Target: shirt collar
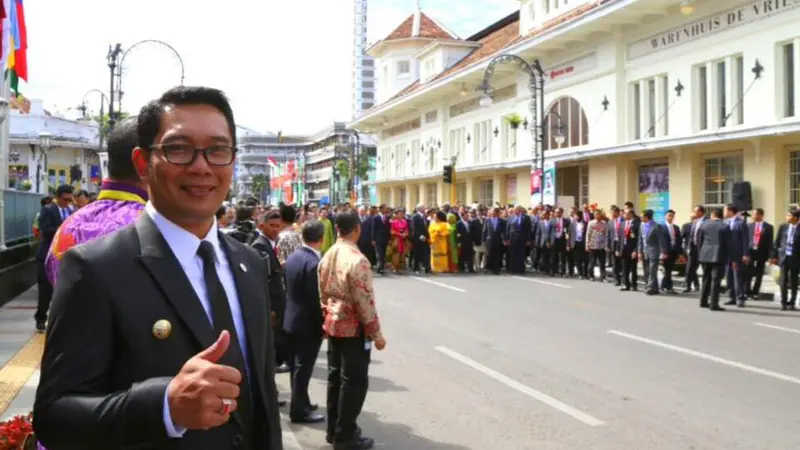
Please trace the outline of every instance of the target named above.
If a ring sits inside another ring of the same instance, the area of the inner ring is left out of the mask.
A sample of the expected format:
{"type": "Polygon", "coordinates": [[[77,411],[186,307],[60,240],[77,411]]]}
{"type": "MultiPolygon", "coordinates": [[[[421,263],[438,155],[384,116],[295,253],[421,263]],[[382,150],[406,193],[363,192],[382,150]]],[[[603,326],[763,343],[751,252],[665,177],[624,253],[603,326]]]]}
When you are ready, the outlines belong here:
{"type": "Polygon", "coordinates": [[[305,244],[301,246],[304,248],[306,248],[312,251],[317,257],[321,259],[322,255],[320,251],[305,244]]]}
{"type": "Polygon", "coordinates": [[[207,241],[211,243],[215,251],[215,259],[220,262],[219,256],[222,250],[220,245],[217,227],[216,218],[214,218],[214,222],[208,233],[202,240],[169,220],[156,210],[152,203],[148,201],[145,207],[146,212],[154,222],[181,265],[188,265],[194,263],[201,241],[207,241]]]}

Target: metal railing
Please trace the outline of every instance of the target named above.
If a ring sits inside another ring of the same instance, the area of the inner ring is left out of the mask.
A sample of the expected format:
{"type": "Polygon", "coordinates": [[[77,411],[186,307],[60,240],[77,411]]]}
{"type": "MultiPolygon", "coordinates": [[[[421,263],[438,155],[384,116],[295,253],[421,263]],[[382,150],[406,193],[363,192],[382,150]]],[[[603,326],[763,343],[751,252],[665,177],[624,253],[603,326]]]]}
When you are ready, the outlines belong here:
{"type": "Polygon", "coordinates": [[[3,189],[0,193],[2,195],[4,228],[5,232],[5,247],[11,247],[29,242],[34,239],[33,230],[33,224],[36,217],[41,208],[41,200],[45,195],[25,191],[9,190],[3,189]]]}

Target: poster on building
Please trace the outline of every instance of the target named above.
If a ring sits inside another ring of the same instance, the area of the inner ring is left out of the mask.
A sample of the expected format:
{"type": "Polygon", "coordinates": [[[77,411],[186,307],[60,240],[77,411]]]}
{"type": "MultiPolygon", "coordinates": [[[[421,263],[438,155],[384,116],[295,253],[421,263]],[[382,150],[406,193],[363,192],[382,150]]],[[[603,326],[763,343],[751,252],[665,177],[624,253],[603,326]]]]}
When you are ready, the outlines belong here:
{"type": "Polygon", "coordinates": [[[639,195],[638,202],[640,210],[652,209],[654,213],[654,220],[658,222],[663,222],[666,212],[669,208],[670,201],[669,186],[669,170],[668,165],[652,165],[639,167],[639,195]]]}
{"type": "Polygon", "coordinates": [[[556,170],[555,163],[551,162],[545,162],[544,166],[543,181],[542,189],[544,193],[543,198],[543,203],[547,205],[556,205],[556,170]]]}
{"type": "Polygon", "coordinates": [[[507,203],[515,205],[517,204],[517,175],[508,175],[506,180],[507,192],[507,203]]]}

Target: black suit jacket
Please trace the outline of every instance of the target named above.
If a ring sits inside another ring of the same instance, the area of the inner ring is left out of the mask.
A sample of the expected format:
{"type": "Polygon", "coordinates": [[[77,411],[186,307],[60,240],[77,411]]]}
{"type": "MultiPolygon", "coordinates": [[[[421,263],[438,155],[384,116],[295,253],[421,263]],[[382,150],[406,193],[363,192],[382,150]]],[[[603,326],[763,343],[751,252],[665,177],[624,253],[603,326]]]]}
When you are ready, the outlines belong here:
{"type": "Polygon", "coordinates": [[[521,244],[526,244],[532,240],[532,223],[530,217],[526,214],[524,214],[519,217],[510,217],[507,221],[507,225],[506,235],[511,245],[518,246],[521,244]]]}
{"type": "Polygon", "coordinates": [[[373,241],[379,246],[384,246],[388,245],[390,238],[390,225],[388,217],[385,222],[383,216],[380,214],[374,216],[372,222],[372,232],[371,232],[373,241]]]}
{"type": "Polygon", "coordinates": [[[411,219],[410,228],[410,234],[412,245],[419,243],[423,243],[423,240],[419,237],[425,237],[424,243],[430,243],[429,226],[426,220],[423,216],[418,213],[414,213],[411,219]]]}
{"type": "MultiPolygon", "coordinates": [[[[226,425],[204,431],[187,431],[181,439],[168,439],[163,419],[163,406],[167,385],[188,359],[210,346],[217,337],[199,299],[176,258],[149,215],[144,212],[135,222],[106,237],[74,247],[64,255],[54,296],[34,408],[35,432],[42,444],[53,450],[114,449],[235,449],[235,442],[243,439],[242,419],[237,411],[226,425]],[[172,329],[168,337],[160,340],[154,336],[153,327],[158,320],[168,320],[172,329]]],[[[254,393],[252,421],[256,425],[253,448],[282,449],[277,393],[274,381],[274,348],[270,320],[264,263],[252,250],[221,233],[219,242],[225,248],[236,285],[245,325],[251,385],[254,393]]]]}
{"type": "Polygon", "coordinates": [[[272,311],[276,313],[281,318],[284,312],[286,295],[281,266],[274,249],[269,240],[264,235],[259,234],[255,241],[250,245],[265,261],[268,286],[268,291],[271,302],[272,311]]]}
{"type": "Polygon", "coordinates": [[[774,237],[774,227],[770,224],[766,222],[761,222],[761,234],[756,247],[752,248],[755,244],[755,237],[756,223],[748,222],[749,241],[751,244],[751,254],[754,259],[762,262],[771,257],[772,253],[774,237]]]}
{"type": "Polygon", "coordinates": [[[676,256],[683,253],[683,234],[681,229],[675,224],[669,224],[665,223],[663,227],[665,234],[667,248],[669,256],[676,256]],[[674,237],[674,244],[673,241],[673,235],[674,237]]]}
{"type": "Polygon", "coordinates": [[[470,237],[474,246],[479,246],[483,244],[483,225],[478,217],[470,220],[468,229],[470,237]]]}
{"type": "Polygon", "coordinates": [[[702,263],[727,264],[729,261],[732,237],[729,225],[722,220],[706,220],[700,227],[698,234],[698,261],[702,263]]]}
{"type": "Polygon", "coordinates": [[[361,228],[361,232],[357,245],[361,247],[371,248],[372,244],[372,216],[367,216],[363,219],[360,218],[361,228]]]}
{"type": "Polygon", "coordinates": [[[301,247],[287,258],[283,267],[286,284],[286,305],[283,328],[287,333],[300,334],[316,337],[322,337],[322,321],[323,317],[320,300],[317,269],[320,259],[314,251],[306,247],[301,247]]]}
{"type": "Polygon", "coordinates": [[[40,209],[38,225],[41,235],[41,243],[37,251],[36,258],[44,261],[57,231],[59,227],[63,222],[59,208],[56,204],[52,203],[44,206],[40,209]]]}
{"type": "Polygon", "coordinates": [[[777,233],[772,256],[773,258],[778,259],[780,265],[792,268],[800,268],[800,225],[795,225],[794,234],[791,247],[792,247],[791,255],[786,255],[786,249],[789,244],[787,238],[789,224],[784,223],[780,225],[777,233]]]}

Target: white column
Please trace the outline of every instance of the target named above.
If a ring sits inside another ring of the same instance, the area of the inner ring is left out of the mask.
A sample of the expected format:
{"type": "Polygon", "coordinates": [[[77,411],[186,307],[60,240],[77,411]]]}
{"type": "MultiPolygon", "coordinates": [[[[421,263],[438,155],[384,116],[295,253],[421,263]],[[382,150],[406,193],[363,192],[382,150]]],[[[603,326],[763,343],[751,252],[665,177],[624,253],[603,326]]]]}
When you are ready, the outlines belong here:
{"type": "Polygon", "coordinates": [[[708,117],[708,129],[718,129],[720,124],[719,105],[719,98],[717,90],[717,76],[714,63],[710,62],[706,64],[706,87],[708,103],[707,105],[708,117]]]}
{"type": "Polygon", "coordinates": [[[654,97],[656,117],[657,123],[655,129],[655,137],[661,137],[667,134],[666,126],[667,122],[666,118],[668,105],[664,104],[664,97],[662,93],[665,88],[664,81],[664,77],[658,75],[655,79],[655,93],[654,97]]]}
{"type": "Polygon", "coordinates": [[[649,132],[652,125],[650,122],[649,111],[650,98],[649,100],[649,91],[647,87],[648,80],[641,80],[636,85],[636,87],[639,91],[640,106],[639,104],[640,128],[640,135],[642,139],[646,139],[650,137],[649,132]]]}
{"type": "MultiPolygon", "coordinates": [[[[737,120],[737,114],[733,113],[733,108],[739,108],[744,106],[740,104],[740,99],[737,95],[736,83],[736,60],[730,56],[725,58],[725,69],[724,76],[725,84],[724,89],[726,102],[725,105],[725,116],[729,116],[728,120],[725,122],[724,126],[728,127],[738,125],[737,120]]],[[[725,117],[721,117],[720,120],[720,121],[725,117]]]]}
{"type": "Polygon", "coordinates": [[[793,79],[795,80],[794,87],[794,104],[795,108],[794,113],[795,117],[800,117],[800,38],[795,38],[793,42],[793,79]]]}

